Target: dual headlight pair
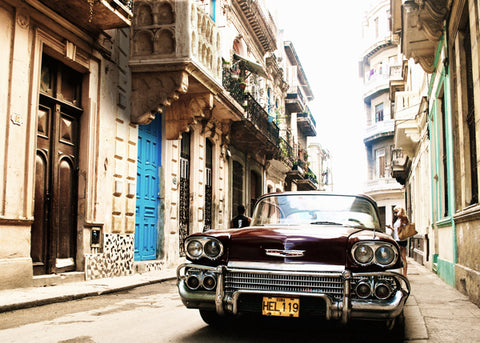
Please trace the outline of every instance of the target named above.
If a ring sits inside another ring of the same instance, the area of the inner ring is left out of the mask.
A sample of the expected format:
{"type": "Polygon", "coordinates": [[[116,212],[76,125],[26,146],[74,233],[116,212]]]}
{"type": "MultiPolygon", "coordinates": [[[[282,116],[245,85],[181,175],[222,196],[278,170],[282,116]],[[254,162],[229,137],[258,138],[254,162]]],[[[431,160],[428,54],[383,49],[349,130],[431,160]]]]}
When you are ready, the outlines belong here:
{"type": "Polygon", "coordinates": [[[210,237],[190,237],[185,242],[185,248],[187,256],[191,259],[195,260],[200,258],[205,257],[209,259],[214,260],[221,256],[223,252],[223,245],[218,239],[210,237]]]}
{"type": "Polygon", "coordinates": [[[384,267],[387,267],[396,263],[398,256],[397,250],[393,244],[385,242],[376,242],[359,242],[355,243],[352,249],[352,255],[355,262],[363,266],[374,264],[384,267]]]}

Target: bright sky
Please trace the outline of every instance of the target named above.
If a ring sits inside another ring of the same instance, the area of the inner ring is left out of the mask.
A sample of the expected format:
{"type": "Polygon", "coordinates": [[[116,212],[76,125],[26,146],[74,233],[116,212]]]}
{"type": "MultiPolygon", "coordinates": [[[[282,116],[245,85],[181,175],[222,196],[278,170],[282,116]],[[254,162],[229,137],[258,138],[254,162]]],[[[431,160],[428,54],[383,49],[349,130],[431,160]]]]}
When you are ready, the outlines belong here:
{"type": "Polygon", "coordinates": [[[363,192],[367,168],[365,148],[363,141],[365,130],[365,116],[362,98],[362,83],[359,77],[358,65],[363,49],[361,42],[361,32],[366,6],[369,1],[361,0],[327,1],[311,0],[267,0],[267,5],[273,15],[279,18],[278,27],[284,29],[284,40],[292,41],[313,92],[315,99],[309,105],[316,121],[317,139],[324,149],[329,150],[332,157],[334,192],[363,192]]]}

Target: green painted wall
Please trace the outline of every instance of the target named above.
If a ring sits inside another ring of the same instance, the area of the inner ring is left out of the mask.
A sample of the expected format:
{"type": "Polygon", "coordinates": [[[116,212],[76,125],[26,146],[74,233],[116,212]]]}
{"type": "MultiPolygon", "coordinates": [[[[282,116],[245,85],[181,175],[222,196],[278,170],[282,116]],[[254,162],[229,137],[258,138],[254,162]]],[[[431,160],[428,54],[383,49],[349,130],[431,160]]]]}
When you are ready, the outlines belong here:
{"type": "Polygon", "coordinates": [[[435,60],[435,67],[436,71],[433,75],[429,87],[428,95],[431,100],[430,124],[431,136],[431,150],[433,153],[431,157],[432,167],[432,222],[435,223],[434,227],[443,226],[452,226],[453,246],[439,246],[433,257],[434,263],[434,268],[439,276],[447,283],[452,286],[455,286],[455,264],[457,260],[457,252],[456,229],[452,216],[454,212],[455,204],[454,196],[455,192],[454,183],[454,168],[452,126],[451,97],[450,79],[448,65],[443,63],[440,57],[448,51],[446,38],[444,35],[438,45],[435,60]],[[447,161],[447,172],[446,176],[448,191],[448,213],[445,217],[443,182],[440,177],[443,172],[443,163],[441,153],[443,141],[441,130],[441,122],[442,108],[439,106],[443,106],[445,117],[445,145],[447,161]],[[453,262],[446,261],[441,258],[443,252],[451,250],[453,254],[453,262]],[[438,100],[443,95],[444,105],[438,100]]]}
{"type": "Polygon", "coordinates": [[[443,280],[448,284],[454,287],[455,285],[455,264],[452,263],[441,259],[439,258],[437,263],[437,273],[440,277],[443,280]]]}

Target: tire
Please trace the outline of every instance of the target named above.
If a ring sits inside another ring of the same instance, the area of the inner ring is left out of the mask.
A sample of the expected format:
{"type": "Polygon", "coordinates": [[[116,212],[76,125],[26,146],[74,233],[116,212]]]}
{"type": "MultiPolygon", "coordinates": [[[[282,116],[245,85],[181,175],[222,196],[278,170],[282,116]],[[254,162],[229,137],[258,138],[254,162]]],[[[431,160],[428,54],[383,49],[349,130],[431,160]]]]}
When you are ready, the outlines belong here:
{"type": "Polygon", "coordinates": [[[387,324],[387,329],[388,335],[392,343],[393,342],[403,342],[405,337],[405,318],[403,312],[399,315],[399,316],[392,320],[388,320],[386,324],[387,324]]]}
{"type": "Polygon", "coordinates": [[[214,327],[218,327],[221,326],[225,322],[225,318],[221,317],[215,312],[217,311],[200,309],[199,312],[201,317],[204,322],[210,326],[214,327]]]}

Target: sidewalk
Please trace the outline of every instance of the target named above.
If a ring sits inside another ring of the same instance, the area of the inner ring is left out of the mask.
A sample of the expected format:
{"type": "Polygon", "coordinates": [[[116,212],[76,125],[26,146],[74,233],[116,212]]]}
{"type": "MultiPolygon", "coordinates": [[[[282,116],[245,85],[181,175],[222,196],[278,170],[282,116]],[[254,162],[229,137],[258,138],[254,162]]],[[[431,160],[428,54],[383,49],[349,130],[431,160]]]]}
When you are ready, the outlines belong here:
{"type": "Polygon", "coordinates": [[[66,283],[54,286],[22,288],[0,291],[0,312],[4,312],[58,302],[68,301],[89,296],[93,296],[131,289],[138,286],[146,285],[160,282],[176,278],[176,269],[165,269],[167,270],[149,272],[127,276],[99,279],[87,281],[66,283]]]}
{"type": "Polygon", "coordinates": [[[408,275],[411,285],[412,292],[408,300],[404,311],[406,328],[405,335],[405,341],[418,343],[429,342],[441,343],[454,342],[480,342],[480,308],[471,302],[466,296],[447,284],[435,274],[409,258],[408,275]]]}
{"type": "MultiPolygon", "coordinates": [[[[435,274],[412,260],[409,260],[408,276],[411,283],[412,293],[409,298],[404,311],[406,324],[405,341],[418,343],[429,342],[441,343],[448,342],[480,342],[480,308],[475,305],[465,296],[455,289],[444,282],[435,274]]],[[[129,276],[70,283],[47,287],[35,287],[0,291],[0,312],[8,311],[57,302],[65,301],[115,292],[130,289],[138,286],[156,283],[176,278],[175,269],[167,269],[162,271],[137,274],[129,276]]]]}

